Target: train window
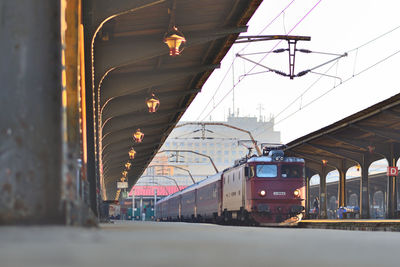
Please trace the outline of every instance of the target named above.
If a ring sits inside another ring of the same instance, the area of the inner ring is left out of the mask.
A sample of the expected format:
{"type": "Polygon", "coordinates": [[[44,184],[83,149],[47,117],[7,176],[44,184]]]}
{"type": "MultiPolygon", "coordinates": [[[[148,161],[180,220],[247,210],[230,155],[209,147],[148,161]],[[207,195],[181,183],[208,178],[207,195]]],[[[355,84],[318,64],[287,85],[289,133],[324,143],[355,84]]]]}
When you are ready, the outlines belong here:
{"type": "Polygon", "coordinates": [[[290,164],[286,164],[281,166],[281,174],[282,178],[300,178],[304,176],[303,173],[303,166],[299,165],[290,164]]]}
{"type": "Polygon", "coordinates": [[[277,165],[257,165],[256,168],[256,176],[260,178],[272,178],[277,177],[277,165]]]}

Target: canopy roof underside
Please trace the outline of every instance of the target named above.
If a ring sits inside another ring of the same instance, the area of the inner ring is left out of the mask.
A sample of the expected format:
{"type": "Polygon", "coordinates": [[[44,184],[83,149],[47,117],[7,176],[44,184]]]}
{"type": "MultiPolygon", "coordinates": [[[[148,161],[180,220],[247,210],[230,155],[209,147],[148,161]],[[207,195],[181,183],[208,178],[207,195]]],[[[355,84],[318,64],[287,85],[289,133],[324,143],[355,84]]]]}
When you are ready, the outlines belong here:
{"type": "Polygon", "coordinates": [[[202,87],[215,68],[218,68],[221,61],[232,45],[239,33],[247,31],[246,24],[260,4],[262,0],[221,0],[131,1],[102,1],[93,1],[94,16],[92,20],[94,24],[98,19],[95,15],[110,10],[115,12],[103,20],[93,33],[92,56],[92,67],[96,127],[97,133],[98,157],[101,179],[105,186],[107,199],[114,199],[116,192],[116,182],[121,178],[125,163],[129,160],[128,152],[132,146],[137,151],[128,174],[129,186],[134,185],[185,111],[202,87]],[[171,25],[176,25],[184,35],[187,41],[184,50],[180,56],[170,57],[168,48],[163,42],[163,37],[171,25]],[[145,102],[152,92],[160,99],[160,107],[156,113],[149,113],[145,102]],[[138,127],[146,135],[140,144],[133,143],[132,134],[138,127]]]}

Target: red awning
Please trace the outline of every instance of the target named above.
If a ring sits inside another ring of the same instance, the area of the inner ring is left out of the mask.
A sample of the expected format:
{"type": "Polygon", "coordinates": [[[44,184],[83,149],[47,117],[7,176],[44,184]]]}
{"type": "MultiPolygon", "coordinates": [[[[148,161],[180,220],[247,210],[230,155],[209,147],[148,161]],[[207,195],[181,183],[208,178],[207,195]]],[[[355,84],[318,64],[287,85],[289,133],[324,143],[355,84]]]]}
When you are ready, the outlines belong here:
{"type": "MultiPolygon", "coordinates": [[[[135,197],[138,196],[154,196],[155,190],[157,190],[157,195],[160,196],[166,196],[174,193],[178,191],[178,188],[175,186],[152,186],[148,185],[150,186],[135,186],[134,185],[133,190],[135,190],[135,197]]],[[[181,190],[185,188],[187,186],[180,186],[181,190]]],[[[129,196],[132,196],[132,189],[129,193],[129,196]]]]}

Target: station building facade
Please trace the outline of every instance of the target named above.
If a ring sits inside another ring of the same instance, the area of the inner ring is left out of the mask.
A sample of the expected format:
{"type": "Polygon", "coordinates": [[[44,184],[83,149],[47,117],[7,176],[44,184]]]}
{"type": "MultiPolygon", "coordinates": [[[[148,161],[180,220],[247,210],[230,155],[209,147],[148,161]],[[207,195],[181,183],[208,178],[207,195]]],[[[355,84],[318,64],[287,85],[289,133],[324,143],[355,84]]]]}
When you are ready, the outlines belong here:
{"type": "MultiPolygon", "coordinates": [[[[225,126],[217,125],[192,125],[191,122],[183,121],[173,130],[157,155],[139,180],[137,184],[144,185],[153,183],[164,185],[172,185],[176,182],[165,177],[174,179],[179,185],[186,186],[194,183],[188,172],[189,171],[195,182],[197,182],[216,172],[210,161],[207,157],[195,153],[199,153],[211,157],[219,172],[233,165],[236,160],[241,158],[250,152],[253,154],[257,152],[254,149],[250,151],[253,146],[248,134],[225,126]]],[[[274,130],[274,118],[267,120],[254,117],[247,117],[229,116],[226,121],[212,122],[226,124],[243,129],[250,132],[258,144],[267,143],[280,143],[280,132],[274,130]]]]}

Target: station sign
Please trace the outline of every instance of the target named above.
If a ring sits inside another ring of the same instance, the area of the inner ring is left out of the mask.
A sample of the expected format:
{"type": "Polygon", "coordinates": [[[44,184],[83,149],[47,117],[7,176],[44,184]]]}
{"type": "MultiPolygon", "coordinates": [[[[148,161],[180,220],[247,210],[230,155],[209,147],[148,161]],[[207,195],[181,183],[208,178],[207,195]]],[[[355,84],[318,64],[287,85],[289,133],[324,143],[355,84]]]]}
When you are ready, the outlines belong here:
{"type": "Polygon", "coordinates": [[[117,182],[117,188],[119,189],[123,189],[128,188],[128,182],[117,182]]]}
{"type": "Polygon", "coordinates": [[[387,176],[398,176],[399,171],[398,168],[399,167],[387,167],[387,176]]]}

